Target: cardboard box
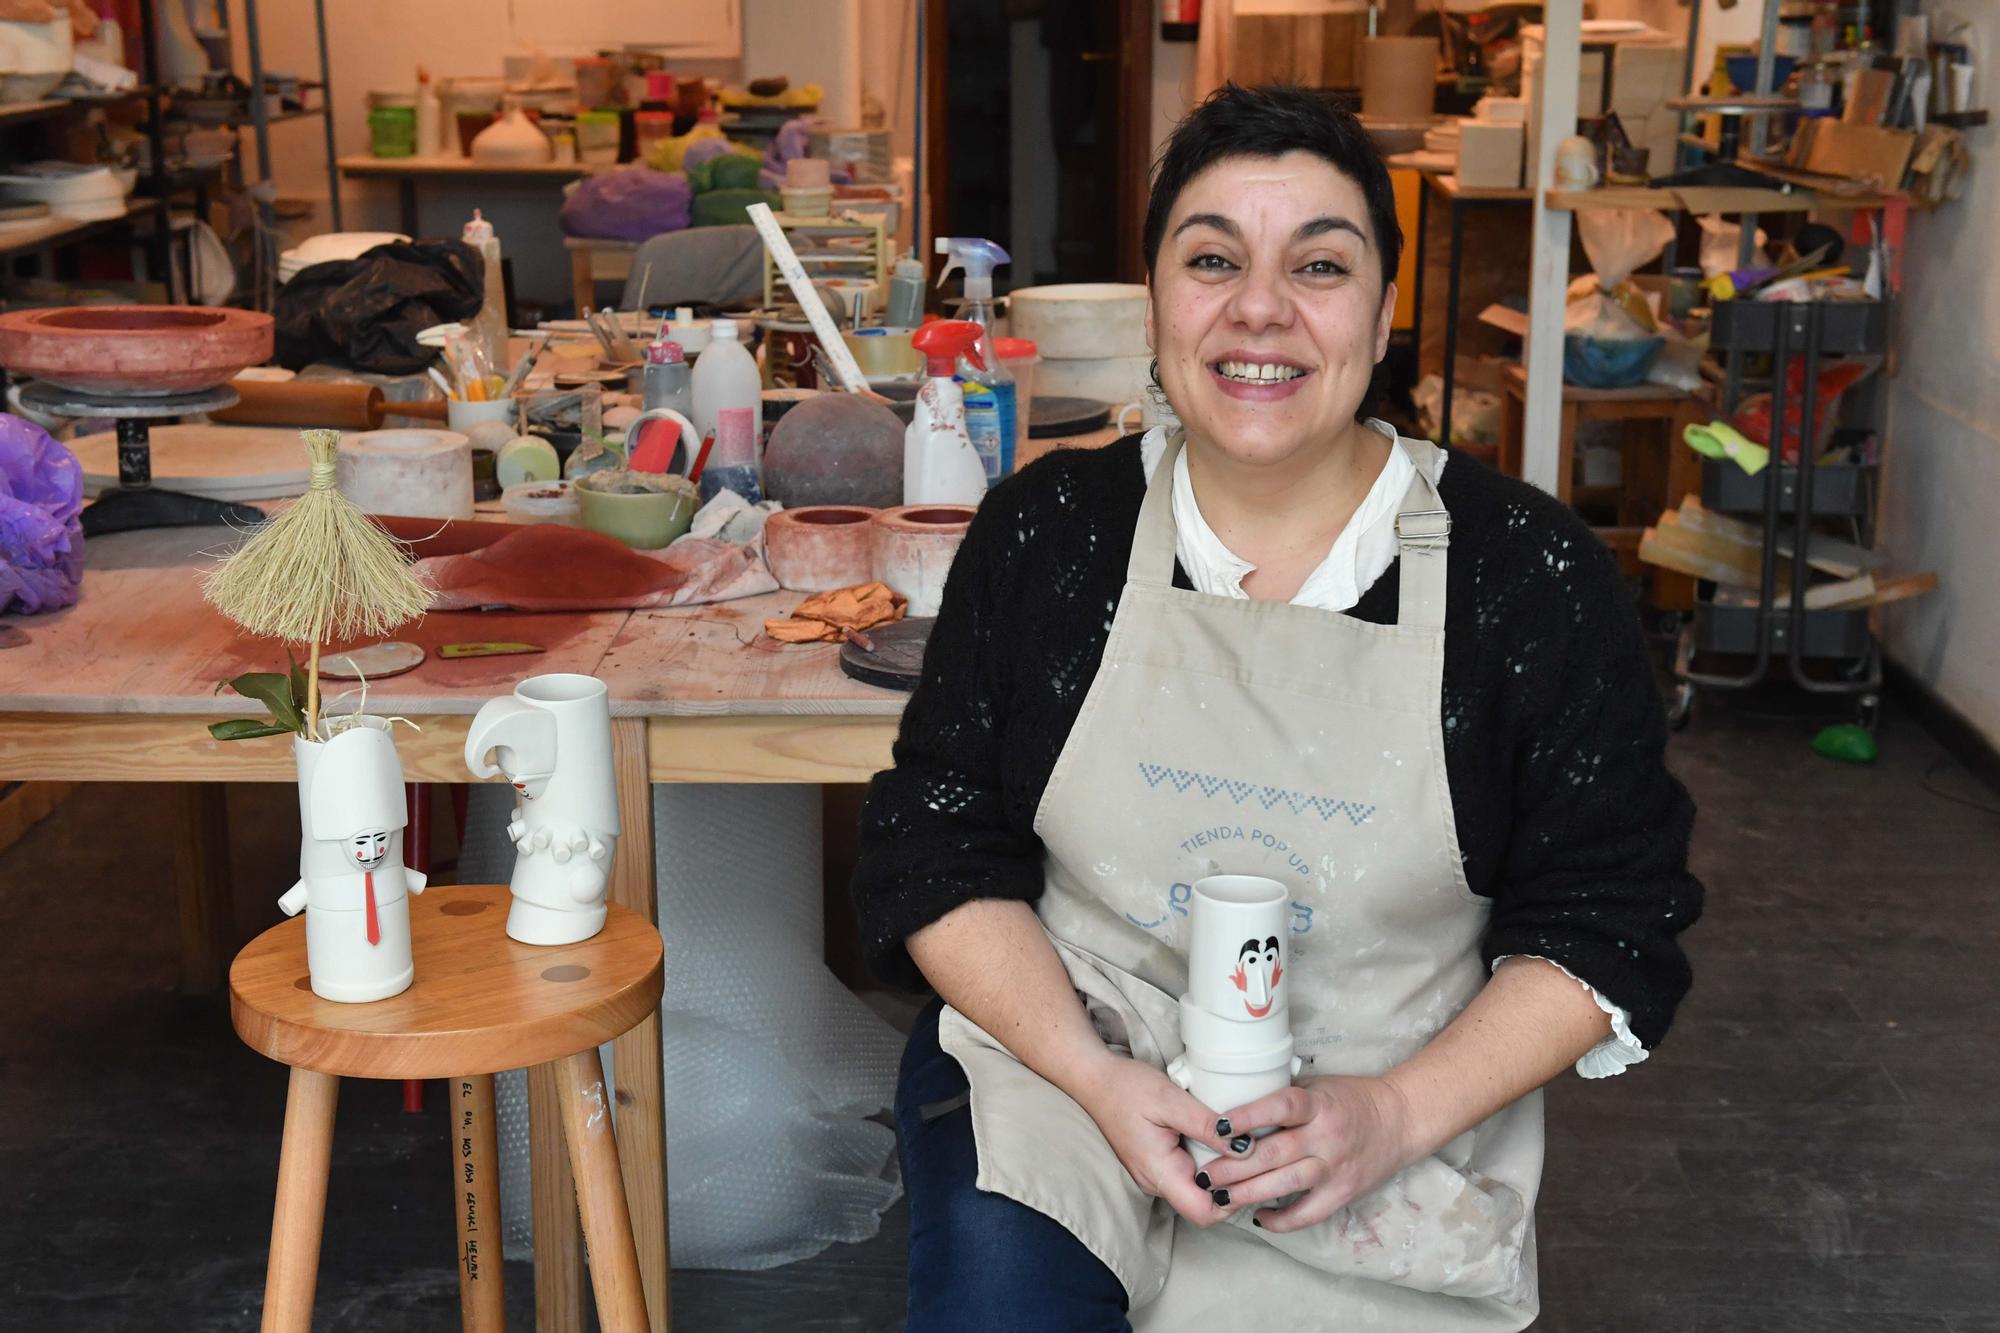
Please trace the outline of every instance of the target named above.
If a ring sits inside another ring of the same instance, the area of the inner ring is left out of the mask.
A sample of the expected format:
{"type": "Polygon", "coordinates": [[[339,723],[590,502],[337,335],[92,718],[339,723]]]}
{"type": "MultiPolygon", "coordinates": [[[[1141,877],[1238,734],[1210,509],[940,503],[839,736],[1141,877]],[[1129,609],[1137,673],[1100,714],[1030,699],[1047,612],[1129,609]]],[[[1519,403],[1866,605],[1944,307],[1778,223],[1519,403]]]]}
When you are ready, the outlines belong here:
{"type": "Polygon", "coordinates": [[[1910,131],[1858,124],[1826,118],[1807,121],[1801,132],[1803,155],[1795,164],[1810,172],[1864,182],[1881,191],[1890,192],[1900,189],[1916,144],[1916,135],[1910,131]]]}
{"type": "Polygon", "coordinates": [[[1460,123],[1456,175],[1461,188],[1492,189],[1518,188],[1521,184],[1526,138],[1525,126],[1517,123],[1502,123],[1468,120],[1460,123]]]}

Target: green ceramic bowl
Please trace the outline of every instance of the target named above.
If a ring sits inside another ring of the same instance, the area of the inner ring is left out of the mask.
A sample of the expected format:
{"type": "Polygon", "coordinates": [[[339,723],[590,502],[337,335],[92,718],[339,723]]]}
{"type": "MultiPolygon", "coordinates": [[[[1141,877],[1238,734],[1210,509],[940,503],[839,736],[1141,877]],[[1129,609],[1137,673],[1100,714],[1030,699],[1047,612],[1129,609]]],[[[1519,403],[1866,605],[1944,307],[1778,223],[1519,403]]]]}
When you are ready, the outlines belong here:
{"type": "Polygon", "coordinates": [[[596,472],[572,482],[582,526],[615,538],[636,549],[649,550],[664,547],[686,533],[699,506],[698,493],[674,489],[635,494],[619,493],[602,488],[626,474],[621,470],[596,472]]]}

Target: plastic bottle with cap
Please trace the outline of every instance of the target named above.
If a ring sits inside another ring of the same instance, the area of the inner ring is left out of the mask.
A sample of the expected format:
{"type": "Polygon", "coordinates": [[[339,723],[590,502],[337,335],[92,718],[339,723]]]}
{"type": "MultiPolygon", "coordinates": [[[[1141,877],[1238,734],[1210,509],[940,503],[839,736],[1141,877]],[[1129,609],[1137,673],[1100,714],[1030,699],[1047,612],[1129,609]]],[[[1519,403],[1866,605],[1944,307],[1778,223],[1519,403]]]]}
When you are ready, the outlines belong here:
{"type": "Polygon", "coordinates": [[[714,444],[698,484],[704,504],[725,488],[754,505],[762,500],[758,450],[760,431],[762,382],[755,360],[739,340],[739,326],[735,320],[719,319],[710,322],[711,341],[691,373],[692,419],[704,438],[713,437],[714,444]]]}
{"type": "Polygon", "coordinates": [[[961,361],[958,373],[965,386],[965,407],[968,431],[985,466],[989,487],[1013,470],[1016,429],[1016,384],[1000,358],[996,355],[991,342],[996,316],[993,300],[992,269],[1011,260],[1005,249],[984,238],[939,237],[934,244],[938,253],[948,256],[939,278],[940,287],[954,269],[963,269],[965,302],[962,318],[981,327],[977,366],[968,358],[961,361]]]}
{"type": "Polygon", "coordinates": [[[488,355],[488,364],[504,375],[511,364],[507,356],[508,328],[500,241],[492,224],[476,208],[472,217],[463,227],[461,240],[481,255],[484,272],[484,291],[483,304],[468,326],[469,330],[488,355]]]}
{"type": "Polygon", "coordinates": [[[908,250],[897,260],[890,281],[883,324],[884,328],[895,330],[915,330],[923,321],[926,279],[924,265],[915,255],[914,250],[908,250]]]}
{"type": "Polygon", "coordinates": [[[923,326],[913,336],[913,346],[926,356],[928,378],[918,395],[911,424],[905,432],[903,498],[905,504],[977,504],[987,489],[987,472],[969,434],[962,391],[954,376],[962,358],[984,370],[978,347],[983,331],[971,321],[938,321],[923,326]]]}

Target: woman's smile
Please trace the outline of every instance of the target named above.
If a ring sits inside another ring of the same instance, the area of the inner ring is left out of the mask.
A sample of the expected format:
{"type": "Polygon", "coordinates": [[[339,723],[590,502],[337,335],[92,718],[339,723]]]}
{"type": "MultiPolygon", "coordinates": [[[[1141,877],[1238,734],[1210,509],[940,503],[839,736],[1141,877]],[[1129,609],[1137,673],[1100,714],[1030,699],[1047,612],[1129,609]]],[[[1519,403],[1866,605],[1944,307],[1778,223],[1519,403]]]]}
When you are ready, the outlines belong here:
{"type": "Polygon", "coordinates": [[[1235,399],[1256,402],[1280,401],[1306,388],[1304,382],[1313,371],[1293,360],[1250,351],[1233,351],[1210,363],[1209,372],[1219,383],[1222,392],[1235,399]]]}

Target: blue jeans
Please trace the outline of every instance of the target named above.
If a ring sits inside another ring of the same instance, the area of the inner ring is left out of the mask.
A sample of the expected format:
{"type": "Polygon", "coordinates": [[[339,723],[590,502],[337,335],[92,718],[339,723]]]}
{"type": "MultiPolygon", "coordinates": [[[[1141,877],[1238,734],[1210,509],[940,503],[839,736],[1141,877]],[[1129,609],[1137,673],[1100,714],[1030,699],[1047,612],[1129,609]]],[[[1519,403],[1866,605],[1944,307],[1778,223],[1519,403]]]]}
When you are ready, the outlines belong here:
{"type": "Polygon", "coordinates": [[[1112,1271],[1062,1225],[1017,1201],[976,1188],[977,1159],[964,1070],[938,1043],[939,1002],[933,1001],[917,1022],[903,1056],[895,1108],[904,1180],[911,1207],[907,1333],[1129,1333],[1124,1288],[1112,1271]]]}

